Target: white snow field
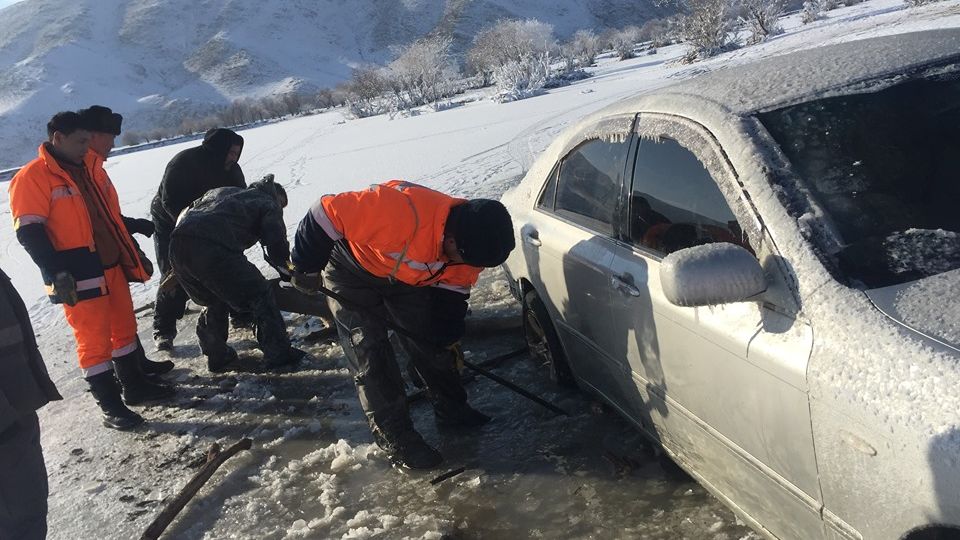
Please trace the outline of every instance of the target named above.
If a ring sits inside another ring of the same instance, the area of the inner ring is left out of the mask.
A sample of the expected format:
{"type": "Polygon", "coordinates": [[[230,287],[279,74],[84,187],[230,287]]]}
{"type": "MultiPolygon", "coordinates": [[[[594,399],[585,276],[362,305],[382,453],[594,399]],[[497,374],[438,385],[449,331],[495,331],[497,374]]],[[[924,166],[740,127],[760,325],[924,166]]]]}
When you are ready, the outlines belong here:
{"type": "MultiPolygon", "coordinates": [[[[171,377],[181,389],[174,403],[140,409],[149,424],[129,434],[102,429],[98,412],[77,370],[73,339],[60,310],[43,300],[39,272],[13,237],[5,189],[0,191],[0,246],[3,267],[28,302],[48,368],[66,399],[40,411],[44,448],[50,480],[50,538],[137,538],[162,507],[192,477],[213,441],[225,447],[245,436],[254,438],[254,448],[228,461],[167,531],[167,538],[576,538],[759,538],[699,486],[662,462],[627,424],[574,392],[555,390],[524,356],[505,363],[495,370],[572,412],[562,418],[483,379],[467,386],[473,403],[496,419],[476,433],[438,433],[426,402],[412,404],[413,418],[427,440],[438,446],[448,460],[436,471],[408,475],[390,467],[368,433],[339,344],[316,336],[321,324],[306,316],[287,317],[294,342],[316,357],[294,374],[257,374],[255,342],[249,333],[233,333],[232,341],[243,357],[239,371],[214,376],[208,373],[193,336],[194,313],[181,322],[171,377]],[[433,486],[428,482],[438,474],[463,466],[467,471],[433,486]]],[[[336,111],[242,131],[246,143],[241,162],[249,181],[271,171],[288,189],[287,223],[291,232],[310,204],[320,195],[399,177],[464,196],[498,197],[513,184],[559,131],[584,115],[627,95],[751,59],[834,42],[935,27],[960,26],[960,0],[949,0],[910,10],[899,0],[874,0],[829,12],[827,19],[803,26],[795,14],[783,21],[787,33],[760,45],[738,49],[701,64],[676,65],[685,47],[675,45],[624,63],[602,58],[591,79],[523,101],[498,105],[478,93],[456,99],[465,103],[441,112],[394,119],[380,117],[347,121],[336,111]]],[[[107,164],[127,215],[144,217],[168,159],[193,142],[114,157],[107,164]]],[[[472,320],[517,317],[519,311],[499,273],[487,271],[471,300],[472,320]]],[[[523,346],[520,331],[474,333],[464,343],[477,362],[523,346]]],[[[151,302],[157,279],[132,287],[137,307],[151,302]]],[[[141,338],[155,359],[168,358],[151,350],[149,309],[142,310],[141,338]]],[[[151,255],[154,247],[143,239],[142,248],[151,255]]]]}

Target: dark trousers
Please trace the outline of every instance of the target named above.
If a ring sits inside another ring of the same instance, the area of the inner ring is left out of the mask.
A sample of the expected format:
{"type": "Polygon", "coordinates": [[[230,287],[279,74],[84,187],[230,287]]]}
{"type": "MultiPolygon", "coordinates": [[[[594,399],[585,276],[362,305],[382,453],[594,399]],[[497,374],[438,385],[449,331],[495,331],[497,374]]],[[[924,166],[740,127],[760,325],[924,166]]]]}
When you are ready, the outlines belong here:
{"type": "Polygon", "coordinates": [[[248,261],[242,252],[230,250],[210,240],[174,235],[170,243],[170,261],[181,285],[193,301],[204,307],[197,321],[197,335],[202,352],[209,357],[223,359],[233,354],[227,343],[229,316],[231,311],[250,316],[254,320],[258,344],[268,363],[284,363],[289,360],[290,344],[284,321],[271,292],[267,281],[256,267],[248,261]]]}
{"type": "Polygon", "coordinates": [[[440,345],[430,341],[432,316],[430,290],[423,287],[415,287],[371,275],[360,267],[341,244],[336,247],[324,273],[325,285],[353,305],[343,305],[331,299],[329,303],[336,322],[341,343],[353,374],[360,402],[375,436],[384,436],[389,440],[413,429],[406,402],[405,385],[385,326],[378,317],[389,320],[403,329],[426,338],[420,341],[398,336],[414,367],[426,385],[435,407],[454,408],[465,406],[466,396],[452,353],[440,345]]]}
{"type": "MultiPolygon", "coordinates": [[[[185,290],[178,283],[170,288],[169,292],[162,295],[158,293],[155,303],[153,325],[155,338],[160,337],[166,337],[173,338],[177,333],[176,322],[184,316],[188,296],[185,290]]],[[[155,232],[153,237],[158,267],[162,277],[167,275],[171,269],[169,258],[169,252],[170,236],[172,232],[172,225],[154,216],[155,232]]]]}
{"type": "Polygon", "coordinates": [[[4,540],[11,539],[24,540],[45,539],[47,531],[47,509],[48,481],[40,441],[40,429],[36,413],[29,413],[21,417],[16,423],[0,433],[0,539],[4,540]]]}

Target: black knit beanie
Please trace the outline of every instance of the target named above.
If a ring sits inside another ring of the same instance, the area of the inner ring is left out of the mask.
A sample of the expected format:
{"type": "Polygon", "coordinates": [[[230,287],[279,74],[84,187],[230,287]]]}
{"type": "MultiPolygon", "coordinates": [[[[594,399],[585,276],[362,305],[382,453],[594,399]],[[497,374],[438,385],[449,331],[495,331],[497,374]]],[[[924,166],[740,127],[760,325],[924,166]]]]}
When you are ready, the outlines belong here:
{"type": "Polygon", "coordinates": [[[466,263],[472,266],[491,268],[502,264],[515,246],[514,234],[512,220],[507,210],[499,201],[487,199],[474,199],[451,209],[452,229],[458,250],[466,263]]]}

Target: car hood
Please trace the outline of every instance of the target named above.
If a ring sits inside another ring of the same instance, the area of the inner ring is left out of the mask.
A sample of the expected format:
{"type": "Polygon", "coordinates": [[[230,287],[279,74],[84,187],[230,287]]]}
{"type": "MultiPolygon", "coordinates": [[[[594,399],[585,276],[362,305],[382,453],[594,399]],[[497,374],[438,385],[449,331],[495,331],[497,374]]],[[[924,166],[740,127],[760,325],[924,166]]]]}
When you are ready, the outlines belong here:
{"type": "Polygon", "coordinates": [[[911,282],[867,291],[867,295],[877,308],[890,317],[914,330],[960,351],[960,268],[911,282]]]}

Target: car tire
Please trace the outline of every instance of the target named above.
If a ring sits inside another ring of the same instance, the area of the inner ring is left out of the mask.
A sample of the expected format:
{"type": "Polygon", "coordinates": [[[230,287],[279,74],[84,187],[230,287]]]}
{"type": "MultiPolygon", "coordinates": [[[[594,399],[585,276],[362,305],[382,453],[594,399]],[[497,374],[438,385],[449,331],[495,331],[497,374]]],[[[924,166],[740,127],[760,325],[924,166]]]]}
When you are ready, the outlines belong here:
{"type": "Polygon", "coordinates": [[[566,387],[575,387],[576,383],[568,364],[556,331],[544,304],[535,291],[530,290],[523,297],[523,324],[524,334],[532,357],[541,365],[547,368],[550,379],[558,385],[566,387]]]}

